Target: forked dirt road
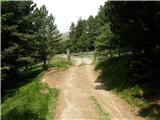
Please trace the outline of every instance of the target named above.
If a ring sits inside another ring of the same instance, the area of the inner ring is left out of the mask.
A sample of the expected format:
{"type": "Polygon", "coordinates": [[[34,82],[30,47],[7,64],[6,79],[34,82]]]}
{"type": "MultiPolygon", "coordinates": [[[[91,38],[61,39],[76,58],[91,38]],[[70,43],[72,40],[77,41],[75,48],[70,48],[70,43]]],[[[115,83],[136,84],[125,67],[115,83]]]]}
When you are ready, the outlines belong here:
{"type": "Polygon", "coordinates": [[[131,111],[131,108],[121,99],[109,92],[102,89],[96,89],[99,83],[96,83],[96,73],[94,70],[94,66],[90,64],[84,65],[79,65],[79,62],[76,63],[67,70],[61,70],[57,72],[56,70],[49,70],[51,71],[45,73],[43,80],[44,81],[48,83],[49,87],[61,89],[61,93],[59,99],[58,106],[56,111],[56,115],[55,119],[58,120],[97,120],[99,119],[99,115],[95,108],[95,106],[92,100],[91,101],[91,96],[94,96],[97,100],[98,102],[104,110],[105,111],[110,114],[112,120],[142,120],[142,118],[141,118],[131,111]]]}

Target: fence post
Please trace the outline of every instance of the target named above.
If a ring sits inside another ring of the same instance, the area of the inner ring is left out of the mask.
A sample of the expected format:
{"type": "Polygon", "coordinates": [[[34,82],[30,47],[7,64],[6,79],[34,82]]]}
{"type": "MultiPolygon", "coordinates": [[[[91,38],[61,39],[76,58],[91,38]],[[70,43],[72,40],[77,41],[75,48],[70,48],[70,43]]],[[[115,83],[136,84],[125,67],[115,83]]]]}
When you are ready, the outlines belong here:
{"type": "Polygon", "coordinates": [[[67,56],[68,62],[71,62],[70,53],[69,49],[67,49],[67,56]]]}

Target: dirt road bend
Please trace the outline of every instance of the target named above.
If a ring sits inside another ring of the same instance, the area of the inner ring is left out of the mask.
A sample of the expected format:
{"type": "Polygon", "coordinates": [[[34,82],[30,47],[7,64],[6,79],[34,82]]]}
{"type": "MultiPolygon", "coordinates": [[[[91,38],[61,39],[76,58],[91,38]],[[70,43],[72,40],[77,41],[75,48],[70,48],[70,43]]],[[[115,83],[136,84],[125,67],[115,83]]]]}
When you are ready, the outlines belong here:
{"type": "Polygon", "coordinates": [[[58,106],[56,111],[56,115],[55,119],[58,120],[97,120],[99,119],[99,115],[95,108],[95,106],[92,100],[91,101],[91,96],[94,96],[104,110],[105,111],[110,114],[112,120],[142,120],[142,118],[141,118],[134,113],[129,110],[131,110],[130,108],[123,100],[109,92],[102,89],[96,89],[97,85],[99,84],[95,82],[97,77],[94,70],[94,66],[90,64],[85,65],[81,65],[77,64],[79,65],[74,65],[69,68],[69,69],[56,72],[56,70],[49,70],[51,71],[45,73],[43,80],[43,81],[48,83],[49,87],[61,89],[61,93],[59,99],[58,106]]]}

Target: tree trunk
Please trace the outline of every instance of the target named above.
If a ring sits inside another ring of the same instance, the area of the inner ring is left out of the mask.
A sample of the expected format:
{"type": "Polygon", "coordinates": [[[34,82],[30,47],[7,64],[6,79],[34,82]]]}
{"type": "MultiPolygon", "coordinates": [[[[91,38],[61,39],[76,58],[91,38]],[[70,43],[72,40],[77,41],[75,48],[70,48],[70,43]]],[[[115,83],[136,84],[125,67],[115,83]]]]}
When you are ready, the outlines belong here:
{"type": "Polygon", "coordinates": [[[46,54],[44,53],[42,53],[42,57],[41,55],[43,62],[43,66],[45,69],[46,65],[46,54]]]}

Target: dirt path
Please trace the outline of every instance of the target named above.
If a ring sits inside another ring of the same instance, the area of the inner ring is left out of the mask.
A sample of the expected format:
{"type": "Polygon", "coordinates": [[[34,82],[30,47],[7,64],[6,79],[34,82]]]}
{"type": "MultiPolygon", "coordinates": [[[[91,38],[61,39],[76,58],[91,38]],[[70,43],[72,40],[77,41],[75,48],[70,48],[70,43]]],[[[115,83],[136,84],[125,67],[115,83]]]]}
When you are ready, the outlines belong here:
{"type": "Polygon", "coordinates": [[[95,109],[95,104],[94,106],[92,99],[91,101],[91,96],[95,96],[97,100],[104,110],[110,114],[112,119],[113,120],[139,120],[143,119],[131,112],[129,106],[122,100],[116,96],[109,92],[105,91],[101,89],[97,89],[95,88],[99,85],[94,81],[96,81],[96,77],[93,65],[86,65],[78,66],[80,65],[76,65],[72,66],[68,69],[64,71],[55,72],[55,70],[45,73],[43,81],[47,82],[50,87],[55,87],[61,89],[61,92],[59,100],[58,107],[56,113],[56,120],[92,120],[90,119],[98,120],[98,113],[95,109]]]}

